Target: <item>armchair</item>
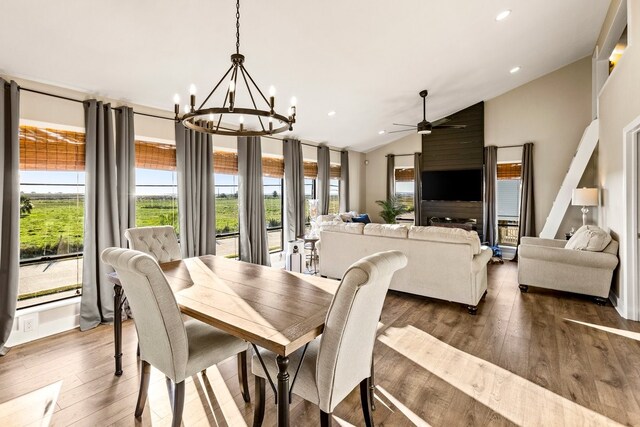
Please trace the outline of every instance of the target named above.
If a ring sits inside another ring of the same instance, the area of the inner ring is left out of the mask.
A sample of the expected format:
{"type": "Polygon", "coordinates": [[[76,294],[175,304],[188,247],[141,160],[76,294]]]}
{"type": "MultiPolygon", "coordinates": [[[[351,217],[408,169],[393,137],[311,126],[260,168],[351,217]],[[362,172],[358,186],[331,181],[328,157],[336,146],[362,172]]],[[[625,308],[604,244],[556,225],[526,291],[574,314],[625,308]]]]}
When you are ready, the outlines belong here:
{"type": "Polygon", "coordinates": [[[566,241],[562,240],[546,239],[530,237],[523,237],[518,248],[518,281],[521,292],[527,292],[530,286],[552,289],[577,293],[593,296],[597,304],[604,305],[607,301],[614,271],[618,263],[618,243],[613,239],[602,252],[596,252],[565,249],[566,241]]]}

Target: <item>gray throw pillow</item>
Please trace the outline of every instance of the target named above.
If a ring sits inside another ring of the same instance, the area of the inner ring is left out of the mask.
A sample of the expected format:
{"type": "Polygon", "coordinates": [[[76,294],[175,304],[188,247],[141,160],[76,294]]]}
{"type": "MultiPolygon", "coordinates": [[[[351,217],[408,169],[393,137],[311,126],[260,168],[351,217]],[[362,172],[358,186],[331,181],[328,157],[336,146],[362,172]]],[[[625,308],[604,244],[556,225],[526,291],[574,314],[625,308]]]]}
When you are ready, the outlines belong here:
{"type": "Polygon", "coordinates": [[[604,250],[612,240],[611,236],[606,231],[596,226],[590,225],[586,225],[579,228],[570,239],[565,246],[566,249],[580,250],[585,251],[600,252],[604,250]]]}

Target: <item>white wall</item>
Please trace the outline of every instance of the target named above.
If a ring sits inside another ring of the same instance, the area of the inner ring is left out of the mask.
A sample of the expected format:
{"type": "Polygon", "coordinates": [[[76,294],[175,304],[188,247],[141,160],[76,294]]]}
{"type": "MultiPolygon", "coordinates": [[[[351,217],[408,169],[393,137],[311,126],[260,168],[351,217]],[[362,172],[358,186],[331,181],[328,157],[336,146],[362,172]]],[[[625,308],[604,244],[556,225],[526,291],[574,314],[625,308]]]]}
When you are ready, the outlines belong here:
{"type": "MultiPolygon", "coordinates": [[[[536,225],[536,233],[541,231],[576,150],[583,132],[591,120],[591,58],[587,57],[485,102],[485,145],[506,146],[534,142],[534,189],[536,225]]],[[[581,213],[578,207],[570,207],[556,236],[561,237],[573,227],[581,226],[581,213]]],[[[498,161],[521,161],[521,148],[498,149],[498,161]]],[[[583,175],[582,186],[595,186],[595,161],[591,161],[591,168],[583,175]]],[[[596,209],[592,209],[590,222],[595,223],[596,209]]]]}
{"type": "MultiPolygon", "coordinates": [[[[365,167],[366,171],[365,182],[366,193],[365,198],[364,212],[368,213],[373,222],[384,222],[379,215],[380,208],[374,201],[386,199],[386,154],[411,154],[422,151],[421,136],[415,132],[409,131],[407,136],[365,154],[365,160],[369,162],[365,167]]],[[[396,167],[413,167],[413,156],[395,157],[395,163],[396,167]]]]}
{"type": "MultiPolygon", "coordinates": [[[[637,240],[627,241],[624,233],[626,217],[627,201],[623,191],[624,179],[623,129],[631,122],[640,116],[640,0],[629,0],[627,4],[628,8],[628,29],[629,45],[599,94],[600,148],[598,163],[600,185],[603,193],[601,210],[602,214],[601,222],[603,226],[609,228],[612,235],[620,242],[620,274],[615,274],[612,292],[619,304],[617,308],[623,316],[627,316],[626,303],[621,297],[621,278],[626,267],[624,257],[628,246],[637,244],[637,240]]],[[[607,20],[601,34],[608,34],[607,20]]],[[[638,283],[626,283],[627,286],[638,286],[638,283]]],[[[621,2],[615,1],[611,7],[615,7],[621,2]]],[[[605,37],[600,37],[601,44],[605,37]]]]}

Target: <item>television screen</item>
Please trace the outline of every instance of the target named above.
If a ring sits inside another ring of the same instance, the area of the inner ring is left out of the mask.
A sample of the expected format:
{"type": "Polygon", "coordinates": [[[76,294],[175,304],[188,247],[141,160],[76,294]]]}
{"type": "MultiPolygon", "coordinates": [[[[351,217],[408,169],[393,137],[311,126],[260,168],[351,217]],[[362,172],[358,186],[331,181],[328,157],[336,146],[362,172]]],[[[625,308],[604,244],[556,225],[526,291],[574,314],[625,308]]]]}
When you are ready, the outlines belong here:
{"type": "Polygon", "coordinates": [[[427,171],[422,173],[422,180],[423,200],[462,201],[482,201],[483,183],[483,173],[482,169],[471,169],[469,170],[437,171],[427,171]]]}

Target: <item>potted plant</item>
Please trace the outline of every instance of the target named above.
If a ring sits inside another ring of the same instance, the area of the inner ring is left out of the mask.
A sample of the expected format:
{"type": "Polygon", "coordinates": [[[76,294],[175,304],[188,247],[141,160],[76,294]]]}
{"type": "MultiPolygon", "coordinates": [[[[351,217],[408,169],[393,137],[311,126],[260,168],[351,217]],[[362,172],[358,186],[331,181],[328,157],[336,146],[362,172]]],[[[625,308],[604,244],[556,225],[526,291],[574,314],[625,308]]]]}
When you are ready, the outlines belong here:
{"type": "Polygon", "coordinates": [[[396,217],[407,210],[400,204],[399,200],[396,196],[392,196],[385,200],[377,200],[376,203],[383,208],[380,212],[380,215],[387,224],[396,224],[396,217]]]}

